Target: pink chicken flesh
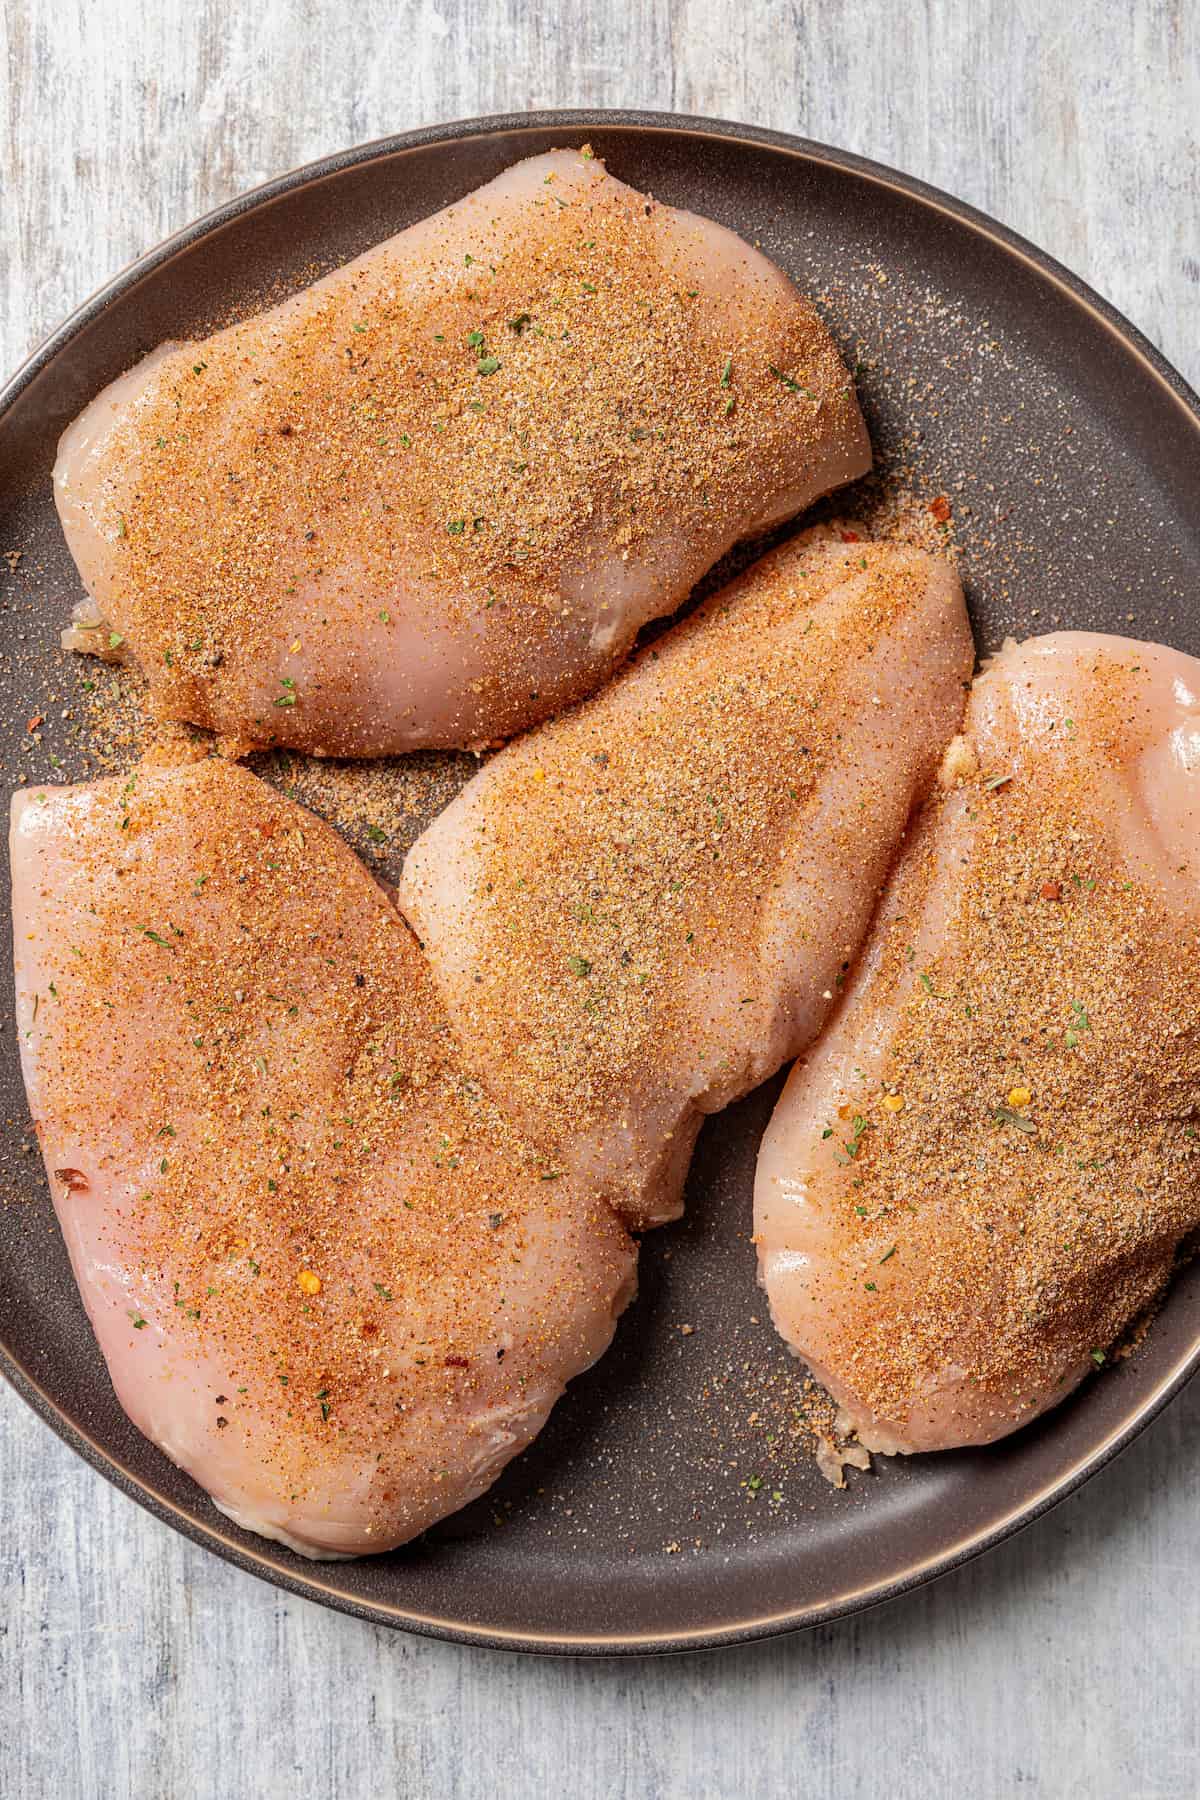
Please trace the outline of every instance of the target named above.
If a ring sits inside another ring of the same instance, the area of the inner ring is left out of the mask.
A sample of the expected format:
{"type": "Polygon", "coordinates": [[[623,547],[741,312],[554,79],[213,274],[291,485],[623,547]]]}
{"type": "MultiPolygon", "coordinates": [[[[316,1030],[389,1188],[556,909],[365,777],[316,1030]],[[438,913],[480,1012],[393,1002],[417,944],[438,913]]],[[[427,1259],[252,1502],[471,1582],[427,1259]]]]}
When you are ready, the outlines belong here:
{"type": "Polygon", "coordinates": [[[554,151],[518,164],[467,198],[392,238],[277,307],[201,341],[162,346],[101,393],[62,437],[54,485],[64,532],[89,594],[65,644],[139,662],[159,716],[204,725],[235,741],[357,757],[495,741],[555,712],[601,683],[646,621],[673,611],[704,572],[738,540],[788,517],[870,467],[870,447],[849,377],[821,320],[780,269],[721,225],[651,201],[613,178],[588,153],[554,151]]]}
{"type": "Polygon", "coordinates": [[[609,1210],[536,1154],[480,1092],[457,1059],[414,940],[384,895],[332,830],[243,771],[214,761],[78,787],[27,791],[13,801],[12,851],[18,1030],[27,1091],[72,1266],[120,1401],[139,1428],[197,1480],[235,1522],[313,1557],[392,1548],[480,1494],[541,1426],[565,1383],[604,1351],[633,1282],[633,1247],[609,1210]]]}
{"type": "Polygon", "coordinates": [[[959,724],[974,652],[959,583],[950,565],[917,551],[812,532],[766,557],[648,650],[599,697],[499,752],[416,842],[405,864],[399,900],[428,951],[434,976],[469,1061],[537,1140],[639,1226],[676,1216],[689,1157],[703,1117],[748,1091],[815,1036],[862,935],[909,815],[959,724]]]}
{"type": "Polygon", "coordinates": [[[755,1191],[760,1273],[777,1327],[838,1401],[868,1448],[912,1452],[991,1442],[1053,1406],[1105,1360],[1169,1279],[1179,1241],[1200,1222],[1200,660],[1159,646],[1066,632],[1006,648],[975,684],[963,737],[950,748],[939,790],[907,844],[860,966],[834,1021],[788,1082],[762,1146],[755,1191]]]}

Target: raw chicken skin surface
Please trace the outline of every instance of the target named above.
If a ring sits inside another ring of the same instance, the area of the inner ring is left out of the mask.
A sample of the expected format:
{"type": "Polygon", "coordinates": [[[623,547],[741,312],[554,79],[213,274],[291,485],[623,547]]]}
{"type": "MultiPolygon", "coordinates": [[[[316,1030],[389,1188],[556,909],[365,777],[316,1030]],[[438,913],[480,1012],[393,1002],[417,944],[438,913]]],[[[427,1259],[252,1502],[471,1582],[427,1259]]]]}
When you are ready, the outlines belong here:
{"type": "Polygon", "coordinates": [[[375,248],[276,308],[199,342],[163,346],[101,393],[63,436],[54,477],[59,516],[88,593],[65,644],[138,660],[159,716],[205,725],[231,740],[357,757],[495,741],[550,715],[602,683],[646,621],[674,611],[703,573],[738,540],[790,516],[870,467],[870,447],[849,376],[819,316],[777,267],[721,225],[651,201],[608,175],[588,153],[554,151],[515,165],[481,190],[375,248]]]}
{"type": "Polygon", "coordinates": [[[702,1118],[747,1092],[813,1039],[857,947],[914,803],[921,798],[960,719],[974,654],[960,586],[950,565],[920,552],[811,532],[766,557],[650,648],[600,696],[498,753],[415,843],[405,863],[400,902],[425,945],[442,995],[472,1066],[540,1142],[641,1226],[678,1215],[685,1172],[702,1118]]]}
{"type": "Polygon", "coordinates": [[[213,761],[72,788],[33,790],[15,796],[12,833],[17,1015],[27,1092],[73,1268],[120,1401],[134,1422],[238,1523],[310,1556],[346,1555],[398,1545],[481,1493],[540,1427],[566,1382],[604,1351],[633,1282],[632,1246],[609,1210],[536,1155],[464,1074],[409,930],[346,846],[322,823],[238,768],[213,761]]]}
{"type": "Polygon", "coordinates": [[[1157,645],[1065,632],[1006,648],[975,684],[964,737],[948,753],[941,787],[909,841],[857,973],[834,1021],[790,1078],[762,1145],[755,1192],[760,1273],[778,1329],[840,1403],[868,1448],[912,1452],[991,1442],[1056,1404],[1107,1357],[1168,1281],[1180,1239],[1200,1225],[1200,661],[1157,645]]]}

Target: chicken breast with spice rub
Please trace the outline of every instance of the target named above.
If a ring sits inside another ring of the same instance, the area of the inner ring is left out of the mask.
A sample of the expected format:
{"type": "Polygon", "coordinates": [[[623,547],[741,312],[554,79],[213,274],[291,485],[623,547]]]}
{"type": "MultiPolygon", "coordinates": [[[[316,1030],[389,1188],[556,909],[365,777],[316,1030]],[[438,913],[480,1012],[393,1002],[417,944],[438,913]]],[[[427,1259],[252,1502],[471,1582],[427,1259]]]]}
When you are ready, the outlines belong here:
{"type": "Polygon", "coordinates": [[[587,150],[537,155],[270,310],[199,341],[164,345],[98,395],[62,438],[54,477],[59,515],[88,593],[65,644],[138,661],[160,717],[195,722],[237,742],[356,757],[496,741],[556,712],[602,683],[647,621],[675,610],[704,572],[737,541],[786,518],[870,467],[870,447],[850,379],[819,316],[777,266],[721,225],[655,202],[614,179],[587,150]]]}
{"type": "Polygon", "coordinates": [[[906,847],[864,956],[833,1024],[791,1076],[762,1145],[755,1194],[760,1273],[777,1327],[838,1401],[868,1448],[914,1452],[994,1441],[1056,1404],[1104,1361],[1169,1280],[1179,1245],[1200,1223],[1200,661],[1161,646],[1065,632],[1004,649],[975,684],[964,735],[951,749],[939,790],[906,847]]]}
{"type": "Polygon", "coordinates": [[[530,1442],[568,1381],[604,1351],[634,1280],[633,1247],[607,1206],[527,1143],[463,1068],[412,935],[382,892],[331,829],[239,768],[210,761],[72,788],[29,790],[14,801],[12,842],[18,1031],[29,1100],[72,1266],[118,1396],[128,1415],[238,1523],[310,1556],[345,1555],[397,1546],[483,1492],[508,1460],[530,1442]]]}
{"type": "Polygon", "coordinates": [[[427,950],[441,995],[472,1067],[539,1142],[640,1226],[675,1216],[701,1120],[754,1087],[811,1041],[824,1021],[866,928],[913,807],[926,793],[946,744],[959,726],[974,653],[961,588],[950,563],[915,550],[814,531],[764,558],[651,647],[599,697],[500,751],[419,838],[406,859],[399,899],[427,950]]]}

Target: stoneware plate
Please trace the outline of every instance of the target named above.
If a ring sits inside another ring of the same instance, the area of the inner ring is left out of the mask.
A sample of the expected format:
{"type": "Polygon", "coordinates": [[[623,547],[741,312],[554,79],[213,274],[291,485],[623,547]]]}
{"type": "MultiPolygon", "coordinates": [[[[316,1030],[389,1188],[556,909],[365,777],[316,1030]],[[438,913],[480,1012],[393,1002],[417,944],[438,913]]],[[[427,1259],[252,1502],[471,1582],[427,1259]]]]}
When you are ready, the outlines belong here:
{"type": "MultiPolygon", "coordinates": [[[[0,552],[22,551],[13,571],[0,559],[0,747],[10,787],[31,780],[83,775],[82,741],[58,715],[78,702],[83,670],[55,646],[79,585],[56,523],[49,478],[58,434],[97,390],[164,338],[194,335],[291,290],[543,148],[590,141],[615,174],[669,202],[707,213],[756,242],[817,298],[853,369],[888,478],[951,501],[980,650],[1058,623],[1148,636],[1200,653],[1200,412],[1186,385],[1112,309],[1045,256],[971,209],[887,169],[800,140],[735,125],[648,115],[546,113],[424,130],[332,157],[233,202],[151,252],[79,309],[0,395],[0,552]],[[41,745],[25,729],[37,712],[49,718],[41,745]]],[[[612,1352],[563,1400],[542,1437],[485,1499],[403,1552],[318,1566],[234,1528],[121,1414],[79,1302],[32,1145],[9,1014],[0,1059],[5,1117],[0,1216],[0,1362],[21,1395],[83,1457],[151,1512],[253,1574],[368,1619],[468,1642],[554,1652],[633,1653],[726,1643],[794,1629],[872,1605],[955,1566],[1037,1516],[1117,1453],[1189,1378],[1200,1355],[1200,1269],[1184,1270],[1141,1349],[1049,1416],[994,1449],[882,1463],[834,1492],[789,1434],[802,1376],[771,1329],[755,1282],[750,1193],[756,1148],[779,1083],[707,1123],[691,1174],[685,1221],[645,1240],[640,1298],[623,1320],[612,1352]]]]}

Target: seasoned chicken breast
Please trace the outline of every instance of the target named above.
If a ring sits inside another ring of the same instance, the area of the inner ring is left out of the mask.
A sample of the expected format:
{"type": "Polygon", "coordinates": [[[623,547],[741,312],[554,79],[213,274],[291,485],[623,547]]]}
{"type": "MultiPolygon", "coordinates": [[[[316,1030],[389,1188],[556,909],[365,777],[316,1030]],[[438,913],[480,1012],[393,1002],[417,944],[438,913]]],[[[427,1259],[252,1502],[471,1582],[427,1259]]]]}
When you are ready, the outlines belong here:
{"type": "Polygon", "coordinates": [[[1058,1402],[1104,1359],[1168,1281],[1180,1239],[1200,1222],[1200,660],[1151,644],[1065,632],[1005,649],[975,685],[964,735],[950,751],[940,790],[908,843],[862,961],[833,1023],[789,1080],[762,1146],[755,1195],[760,1271],[777,1327],[837,1399],[869,1448],[918,1452],[997,1439],[1058,1402]]]}
{"type": "Polygon", "coordinates": [[[817,1033],[864,931],[914,802],[922,796],[960,719],[974,653],[960,586],[950,565],[920,552],[812,533],[767,556],[657,643],[599,697],[498,753],[415,843],[405,865],[399,898],[430,956],[434,975],[470,1063],[538,1140],[582,1180],[599,1185],[637,1226],[674,1217],[700,1121],[761,1081],[817,1033]]]}
{"type": "Polygon", "coordinates": [[[100,394],[63,436],[54,479],[60,518],[89,594],[65,643],[138,660],[160,717],[193,721],[241,742],[359,756],[492,742],[548,716],[601,683],[646,621],[674,610],[702,574],[737,540],[789,516],[869,468],[870,446],[848,374],[816,312],[769,260],[718,224],[656,203],[615,180],[587,150],[538,155],[270,310],[200,342],[163,346],[100,394]]]}
{"type": "Polygon", "coordinates": [[[605,1205],[529,1147],[463,1070],[409,929],[350,852],[327,826],[234,766],[210,761],[72,788],[29,790],[14,800],[12,842],[18,1031],[28,1096],[74,1272],[121,1403],[140,1429],[200,1482],[235,1522],[314,1557],[396,1546],[479,1494],[537,1432],[566,1382],[604,1351],[633,1282],[632,1245],[605,1205]]]}

